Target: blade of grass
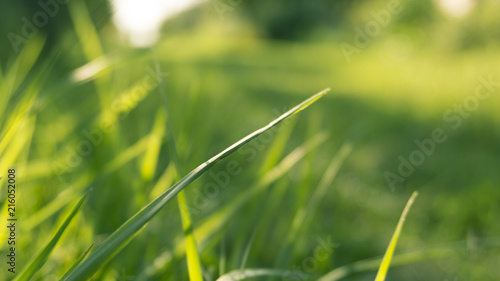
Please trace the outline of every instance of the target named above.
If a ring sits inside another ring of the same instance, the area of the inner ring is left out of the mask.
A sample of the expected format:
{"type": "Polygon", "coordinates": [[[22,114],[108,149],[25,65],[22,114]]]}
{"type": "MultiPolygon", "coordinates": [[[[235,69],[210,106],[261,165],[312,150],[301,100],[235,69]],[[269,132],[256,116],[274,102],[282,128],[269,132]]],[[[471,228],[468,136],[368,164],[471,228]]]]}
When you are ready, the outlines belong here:
{"type": "Polygon", "coordinates": [[[89,193],[86,193],[80,200],[58,230],[54,236],[41,252],[34,258],[32,260],[29,264],[14,280],[17,281],[23,281],[30,280],[37,271],[43,266],[62,235],[73,218],[75,216],[86,199],[89,193]]]}
{"type": "Polygon", "coordinates": [[[419,192],[415,191],[410,198],[407,203],[404,209],[390,242],[376,276],[375,281],[384,281],[389,268],[394,251],[407,215],[417,196],[419,192]]]}
{"type": "Polygon", "coordinates": [[[285,119],[298,113],[326,94],[329,88],[314,95],[271,122],[267,125],[257,130],[238,141],[196,168],[189,173],[178,182],[134,215],[106,239],[100,247],[96,249],[93,253],[76,268],[75,268],[65,280],[86,280],[94,274],[102,264],[106,262],[120,247],[124,242],[138,231],[153,217],[174,197],[187,186],[203,174],[219,161],[231,154],[247,143],[254,139],[281,122],[285,119]]]}

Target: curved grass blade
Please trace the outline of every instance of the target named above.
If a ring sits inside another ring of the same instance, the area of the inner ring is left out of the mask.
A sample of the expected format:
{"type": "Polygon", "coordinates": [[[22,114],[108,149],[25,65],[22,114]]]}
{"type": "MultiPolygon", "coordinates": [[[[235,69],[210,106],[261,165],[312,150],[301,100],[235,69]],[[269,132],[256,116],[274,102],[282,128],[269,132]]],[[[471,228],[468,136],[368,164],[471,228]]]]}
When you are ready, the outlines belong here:
{"type": "Polygon", "coordinates": [[[384,255],[383,259],[376,276],[375,281],[384,281],[391,262],[391,261],[395,248],[407,215],[413,204],[415,199],[418,195],[418,191],[414,191],[407,203],[404,209],[396,228],[389,245],[384,255]]]}
{"type": "Polygon", "coordinates": [[[262,277],[271,277],[273,276],[284,277],[290,274],[290,271],[283,270],[265,269],[248,269],[244,270],[235,270],[223,275],[219,277],[216,281],[233,281],[244,280],[249,278],[262,277]]]}
{"type": "Polygon", "coordinates": [[[33,275],[44,265],[53,249],[54,249],[61,236],[86,199],[88,195],[87,192],[80,200],[69,215],[51,240],[45,247],[29,264],[14,281],[23,281],[30,280],[33,275]]]}
{"type": "Polygon", "coordinates": [[[199,166],[193,170],[161,195],[155,199],[133,216],[106,239],[100,247],[90,254],[88,258],[75,268],[65,280],[86,280],[92,276],[104,262],[114,254],[127,239],[137,232],[169,202],[174,197],[182,190],[208,170],[219,161],[231,154],[247,143],[254,139],[281,122],[285,119],[296,114],[326,94],[329,88],[314,95],[263,127],[246,136],[199,166]]]}

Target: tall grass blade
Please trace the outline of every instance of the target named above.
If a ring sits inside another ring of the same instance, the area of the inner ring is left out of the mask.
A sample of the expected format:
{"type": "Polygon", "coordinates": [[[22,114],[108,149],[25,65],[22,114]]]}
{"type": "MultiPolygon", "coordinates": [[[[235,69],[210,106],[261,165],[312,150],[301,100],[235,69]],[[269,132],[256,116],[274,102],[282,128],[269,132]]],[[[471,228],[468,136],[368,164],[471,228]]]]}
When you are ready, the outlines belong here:
{"type": "Polygon", "coordinates": [[[415,191],[410,198],[405,207],[390,242],[376,276],[375,281],[384,281],[390,265],[393,254],[395,249],[403,226],[407,215],[413,204],[415,199],[418,195],[418,191],[415,191]]]}
{"type": "Polygon", "coordinates": [[[238,141],[196,168],[189,173],[173,186],[151,202],[133,216],[105,240],[102,245],[98,248],[85,260],[76,268],[75,268],[65,280],[86,280],[92,276],[104,262],[106,262],[120,247],[127,240],[138,231],[153,217],[174,197],[187,186],[203,174],[219,161],[231,154],[250,141],[280,123],[285,119],[298,113],[316,101],[327,93],[328,89],[314,95],[271,122],[262,128],[257,130],[238,141]]]}
{"type": "Polygon", "coordinates": [[[30,280],[37,271],[44,265],[53,249],[54,249],[57,243],[69,224],[73,218],[75,216],[86,199],[88,195],[87,192],[80,200],[69,215],[51,240],[45,247],[29,264],[14,280],[17,281],[25,281],[30,280]]]}

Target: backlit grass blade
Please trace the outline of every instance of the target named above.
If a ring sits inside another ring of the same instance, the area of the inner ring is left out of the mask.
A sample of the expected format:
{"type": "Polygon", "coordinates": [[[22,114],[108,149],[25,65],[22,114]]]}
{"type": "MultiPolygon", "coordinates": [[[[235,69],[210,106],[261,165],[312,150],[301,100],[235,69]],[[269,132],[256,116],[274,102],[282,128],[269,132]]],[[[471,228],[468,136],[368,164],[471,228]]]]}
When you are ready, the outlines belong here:
{"type": "Polygon", "coordinates": [[[21,273],[13,280],[19,281],[23,281],[30,280],[33,275],[44,265],[53,249],[54,249],[57,243],[69,224],[73,218],[75,216],[87,197],[88,193],[87,192],[80,200],[58,230],[54,236],[41,252],[37,255],[21,273]]]}
{"type": "Polygon", "coordinates": [[[216,281],[233,281],[244,280],[249,278],[264,277],[270,277],[274,276],[283,277],[287,276],[291,272],[283,270],[265,269],[248,269],[244,270],[235,270],[223,275],[219,277],[216,281]]]}
{"type": "Polygon", "coordinates": [[[153,217],[174,197],[187,186],[203,174],[219,161],[231,154],[247,143],[254,139],[281,122],[285,119],[296,114],[326,94],[328,89],[322,91],[306,100],[271,122],[267,125],[257,130],[238,141],[196,168],[189,173],[173,186],[151,202],[128,220],[106,239],[100,247],[96,249],[93,253],[76,268],[75,268],[65,280],[86,280],[92,276],[104,262],[114,254],[120,247],[123,243],[138,231],[153,217]]]}
{"type": "Polygon", "coordinates": [[[376,276],[375,281],[384,281],[391,262],[391,261],[395,248],[407,215],[415,199],[418,195],[418,191],[414,191],[406,205],[405,209],[404,209],[391,240],[389,245],[384,255],[383,259],[376,276]]]}

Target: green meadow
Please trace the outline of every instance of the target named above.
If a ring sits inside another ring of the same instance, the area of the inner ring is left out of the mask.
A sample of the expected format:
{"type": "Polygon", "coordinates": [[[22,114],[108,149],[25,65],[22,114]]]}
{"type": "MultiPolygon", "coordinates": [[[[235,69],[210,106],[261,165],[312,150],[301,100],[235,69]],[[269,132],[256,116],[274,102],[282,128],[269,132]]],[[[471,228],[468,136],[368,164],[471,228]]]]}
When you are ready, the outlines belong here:
{"type": "Polygon", "coordinates": [[[436,12],[428,23],[405,21],[413,8],[423,14],[418,4],[410,4],[364,46],[356,46],[356,27],[363,28],[371,19],[370,10],[387,7],[382,1],[360,1],[359,7],[346,10],[349,15],[334,27],[317,24],[296,40],[265,36],[260,25],[244,14],[254,6],[244,3],[226,12],[223,21],[210,2],[167,20],[155,45],[143,49],[130,46],[102,13],[102,1],[73,1],[68,4],[31,38],[13,48],[6,34],[10,32],[22,33],[20,18],[35,11],[13,3],[11,15],[3,12],[5,24],[0,69],[0,224],[8,226],[16,218],[14,235],[7,226],[0,232],[0,280],[317,280],[440,280],[498,280],[500,251],[500,166],[500,86],[498,20],[499,5],[488,2],[464,19],[452,19],[436,12]],[[342,48],[342,42],[354,46],[348,56],[342,48]],[[15,270],[10,263],[15,252],[15,270]]]}

